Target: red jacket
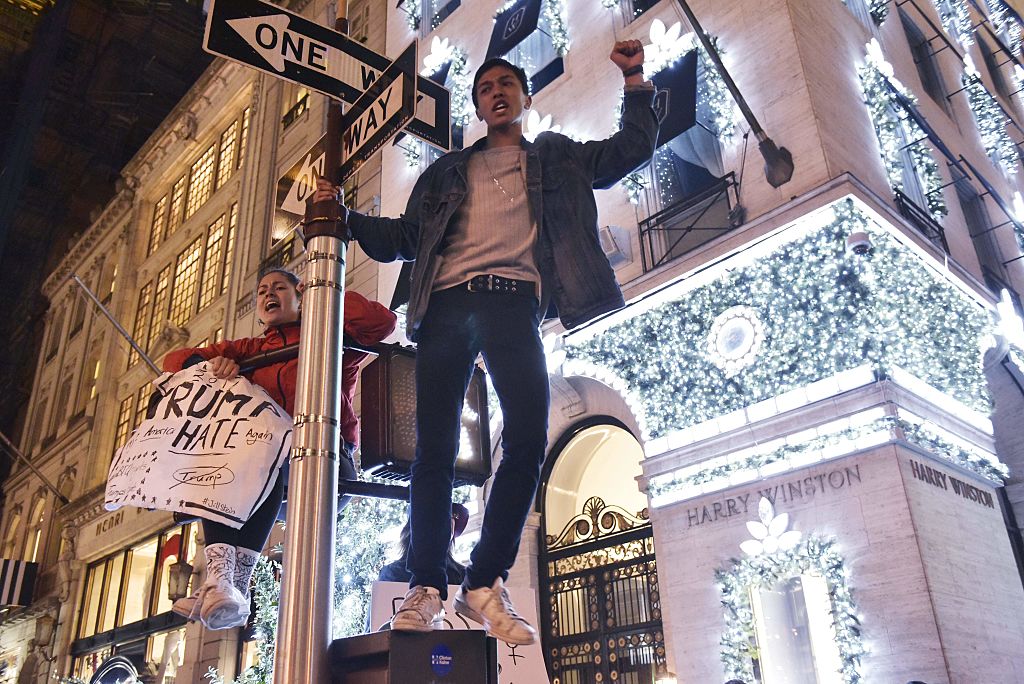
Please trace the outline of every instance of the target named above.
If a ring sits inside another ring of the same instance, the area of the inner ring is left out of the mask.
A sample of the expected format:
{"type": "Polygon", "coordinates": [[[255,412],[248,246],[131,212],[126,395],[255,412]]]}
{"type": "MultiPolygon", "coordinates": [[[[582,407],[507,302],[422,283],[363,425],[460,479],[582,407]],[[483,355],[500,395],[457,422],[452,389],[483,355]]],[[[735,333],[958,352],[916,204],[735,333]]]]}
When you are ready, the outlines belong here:
{"type": "MultiPolygon", "coordinates": [[[[163,359],[164,371],[176,372],[182,369],[187,359],[196,354],[207,360],[220,356],[239,361],[259,353],[298,343],[300,335],[299,321],[266,328],[262,337],[223,341],[207,347],[181,349],[170,352],[163,359]]],[[[379,303],[370,301],[358,293],[345,291],[344,332],[362,345],[375,345],[394,331],[396,324],[396,315],[379,303]]],[[[267,391],[269,395],[290,414],[294,416],[294,400],[298,360],[292,360],[263,367],[246,374],[247,378],[267,391]]],[[[368,355],[345,350],[342,361],[342,389],[341,434],[347,443],[358,445],[359,423],[352,408],[360,362],[368,355]]]]}

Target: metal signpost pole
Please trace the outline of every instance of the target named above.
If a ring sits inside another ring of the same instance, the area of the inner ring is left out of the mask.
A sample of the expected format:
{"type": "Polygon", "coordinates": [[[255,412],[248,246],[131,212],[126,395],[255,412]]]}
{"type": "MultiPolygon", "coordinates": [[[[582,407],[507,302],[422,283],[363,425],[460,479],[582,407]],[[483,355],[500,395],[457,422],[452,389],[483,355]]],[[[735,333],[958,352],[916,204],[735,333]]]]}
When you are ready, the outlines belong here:
{"type": "MultiPolygon", "coordinates": [[[[327,651],[332,638],[334,565],[336,535],[338,460],[342,444],[340,437],[342,345],[345,270],[348,241],[344,217],[337,216],[336,202],[333,213],[314,210],[314,217],[323,221],[309,221],[304,234],[307,262],[296,389],[293,441],[289,481],[289,516],[285,534],[280,612],[274,678],[277,684],[331,681],[327,651]]],[[[340,104],[330,102],[324,175],[331,179],[340,165],[340,104]]],[[[347,33],[346,0],[338,0],[337,31],[347,33]]]]}

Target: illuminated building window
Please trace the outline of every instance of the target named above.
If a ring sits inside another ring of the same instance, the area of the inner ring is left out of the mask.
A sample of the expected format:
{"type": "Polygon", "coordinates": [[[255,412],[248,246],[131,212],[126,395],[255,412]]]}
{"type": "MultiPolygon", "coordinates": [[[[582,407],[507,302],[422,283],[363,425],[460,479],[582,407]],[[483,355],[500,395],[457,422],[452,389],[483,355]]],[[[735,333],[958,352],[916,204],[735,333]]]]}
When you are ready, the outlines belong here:
{"type": "Polygon", "coordinates": [[[20,504],[18,510],[12,516],[5,535],[4,540],[1,557],[11,559],[14,557],[15,550],[16,546],[17,536],[20,530],[21,514],[20,514],[20,504]]]}
{"type": "Polygon", "coordinates": [[[537,28],[503,57],[510,62],[522,68],[527,74],[529,78],[531,95],[535,95],[564,72],[564,62],[555,47],[552,37],[553,32],[546,12],[541,11],[537,28]]]}
{"type": "Polygon", "coordinates": [[[28,519],[29,528],[27,532],[25,547],[23,558],[29,562],[38,562],[42,559],[38,558],[45,517],[46,507],[46,501],[45,497],[40,497],[33,506],[31,513],[28,519]]]}
{"type": "MultiPolygon", "coordinates": [[[[160,534],[149,537],[131,547],[90,565],[87,569],[81,616],[77,633],[79,639],[99,634],[155,616],[168,614],[172,604],[169,593],[170,568],[176,561],[194,562],[197,548],[196,537],[198,525],[190,524],[179,527],[173,527],[160,534]]],[[[169,646],[162,638],[170,633],[152,633],[147,653],[158,663],[165,652],[175,650],[173,644],[169,646]]]]}
{"type": "Polygon", "coordinates": [[[167,319],[168,304],[170,291],[172,266],[167,264],[159,273],[156,279],[155,292],[153,300],[153,308],[149,328],[147,352],[153,348],[167,319]]]}
{"type": "Polygon", "coordinates": [[[191,167],[188,186],[187,201],[184,219],[188,219],[205,203],[212,193],[217,151],[216,144],[210,146],[207,150],[191,167]]]}
{"type": "Polygon", "coordinates": [[[828,584],[822,576],[814,574],[803,574],[784,579],[766,588],[751,590],[751,604],[753,609],[759,668],[762,684],[842,684],[842,659],[836,642],[828,584]]]}
{"type": "Polygon", "coordinates": [[[114,448],[115,452],[126,443],[131,430],[132,418],[134,412],[135,396],[130,394],[120,402],[115,429],[114,448]]]}
{"type": "Polygon", "coordinates": [[[243,111],[242,118],[241,132],[239,139],[239,152],[237,164],[237,168],[240,168],[244,162],[247,149],[248,136],[249,130],[250,108],[248,107],[243,111]]]}
{"type": "Polygon", "coordinates": [[[235,161],[235,156],[238,127],[238,121],[236,120],[221,134],[220,138],[216,186],[218,188],[222,187],[232,174],[236,168],[235,161]]]}
{"type": "Polygon", "coordinates": [[[147,256],[156,251],[162,239],[165,223],[167,217],[168,201],[168,195],[164,195],[156,204],[154,208],[153,218],[150,229],[150,233],[147,251],[147,256]]]}
{"type": "Polygon", "coordinates": [[[294,94],[290,101],[293,102],[285,112],[282,117],[282,126],[285,130],[301,118],[309,109],[309,88],[301,87],[294,89],[294,94]]]}
{"type": "MultiPolygon", "coordinates": [[[[148,343],[149,320],[152,314],[153,281],[149,281],[140,290],[133,331],[133,336],[140,348],[147,349],[148,343]]],[[[128,368],[140,360],[139,354],[132,348],[129,354],[128,368]]]]}
{"type": "Polygon", "coordinates": [[[102,302],[106,305],[109,304],[116,289],[118,270],[118,266],[116,262],[112,264],[112,265],[109,271],[109,278],[106,282],[106,286],[103,290],[102,302]]]}
{"type": "Polygon", "coordinates": [[[170,205],[170,211],[166,229],[166,236],[172,235],[181,224],[183,215],[186,181],[186,176],[182,176],[172,187],[170,205]]]}
{"type": "Polygon", "coordinates": [[[199,300],[199,310],[203,309],[211,303],[221,291],[224,247],[225,216],[221,215],[214,223],[209,226],[206,242],[205,262],[199,300]]]}
{"type": "Polygon", "coordinates": [[[223,328],[217,328],[214,332],[212,338],[214,344],[218,343],[223,341],[224,335],[223,328]]]}
{"type": "Polygon", "coordinates": [[[147,382],[138,390],[137,397],[135,415],[133,419],[132,430],[139,426],[145,417],[149,399],[153,389],[151,385],[147,382]]]}
{"type": "Polygon", "coordinates": [[[79,394],[79,401],[78,412],[85,411],[88,402],[95,398],[97,393],[98,381],[101,365],[101,360],[97,357],[92,357],[82,372],[82,382],[79,394]]]}
{"type": "Polygon", "coordinates": [[[178,256],[175,267],[173,286],[170,309],[170,321],[177,326],[183,326],[195,312],[195,305],[202,257],[203,241],[201,236],[196,239],[178,256]]]}
{"type": "Polygon", "coordinates": [[[226,292],[228,288],[232,267],[234,249],[237,230],[238,218],[238,202],[232,204],[229,213],[227,240],[224,257],[224,264],[221,285],[221,293],[226,292]]]}

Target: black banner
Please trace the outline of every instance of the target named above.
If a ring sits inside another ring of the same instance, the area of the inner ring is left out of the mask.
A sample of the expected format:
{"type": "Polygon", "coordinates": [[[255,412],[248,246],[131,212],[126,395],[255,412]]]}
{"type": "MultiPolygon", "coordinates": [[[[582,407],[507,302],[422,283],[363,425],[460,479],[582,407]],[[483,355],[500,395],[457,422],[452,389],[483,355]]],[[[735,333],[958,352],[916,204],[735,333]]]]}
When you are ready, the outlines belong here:
{"type": "Polygon", "coordinates": [[[486,59],[505,55],[537,29],[539,21],[542,0],[521,0],[497,15],[486,55],[486,59]]]}
{"type": "Polygon", "coordinates": [[[696,124],[697,89],[697,50],[692,50],[671,66],[666,68],[654,75],[651,79],[658,91],[655,100],[655,110],[661,123],[657,143],[659,147],[692,127],[696,124]]]}

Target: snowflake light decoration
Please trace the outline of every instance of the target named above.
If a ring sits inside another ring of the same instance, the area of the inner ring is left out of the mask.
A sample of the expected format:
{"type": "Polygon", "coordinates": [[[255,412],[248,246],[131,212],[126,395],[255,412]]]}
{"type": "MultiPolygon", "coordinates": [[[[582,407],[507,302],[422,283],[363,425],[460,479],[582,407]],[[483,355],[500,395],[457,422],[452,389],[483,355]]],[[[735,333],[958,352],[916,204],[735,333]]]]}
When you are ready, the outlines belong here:
{"type": "Polygon", "coordinates": [[[789,517],[788,513],[775,514],[772,502],[765,497],[761,497],[758,508],[759,520],[746,522],[746,527],[754,538],[741,543],[740,547],[743,552],[751,556],[757,556],[763,554],[772,554],[780,549],[787,550],[792,548],[799,542],[801,535],[800,531],[786,529],[789,524],[789,517]]]}
{"type": "Polygon", "coordinates": [[[536,109],[529,112],[523,134],[526,139],[531,142],[535,141],[538,135],[545,132],[557,133],[561,131],[561,125],[552,125],[552,116],[548,114],[542,117],[536,109]]]}
{"type": "Polygon", "coordinates": [[[451,109],[452,123],[463,126],[467,124],[473,111],[469,95],[472,87],[472,76],[469,70],[466,51],[450,43],[448,38],[443,39],[438,36],[434,36],[431,42],[431,51],[423,60],[423,68],[420,75],[429,76],[437,72],[450,62],[448,77],[451,83],[451,109]]]}

